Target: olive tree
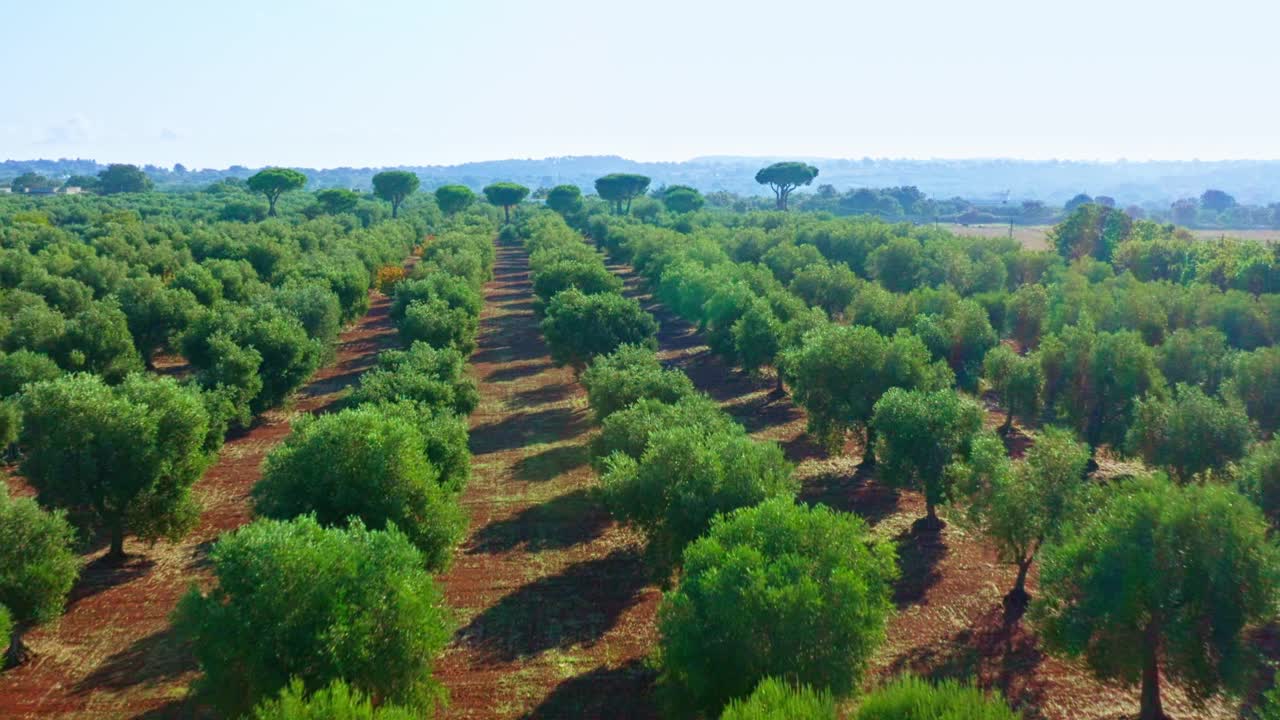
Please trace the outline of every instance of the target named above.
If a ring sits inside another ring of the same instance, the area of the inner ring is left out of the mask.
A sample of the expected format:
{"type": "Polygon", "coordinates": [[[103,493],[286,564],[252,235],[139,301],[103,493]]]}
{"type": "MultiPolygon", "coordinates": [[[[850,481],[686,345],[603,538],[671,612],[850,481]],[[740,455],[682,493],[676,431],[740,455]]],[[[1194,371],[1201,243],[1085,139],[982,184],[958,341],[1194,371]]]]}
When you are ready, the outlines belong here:
{"type": "Polygon", "coordinates": [[[375,196],[390,203],[392,207],[392,218],[398,217],[398,210],[402,203],[420,187],[420,180],[416,174],[408,171],[393,170],[377,173],[372,179],[373,190],[375,196]]]}
{"type": "Polygon", "coordinates": [[[837,720],[838,716],[834,699],[829,692],[815,690],[807,685],[791,685],[769,676],[759,683],[748,698],[732,700],[720,716],[720,720],[837,720]]]}
{"type": "Polygon", "coordinates": [[[632,345],[622,345],[612,353],[596,357],[582,374],[581,382],[587,390],[588,404],[598,422],[602,422],[610,415],[629,406],[640,399],[651,398],[667,403],[675,403],[696,393],[692,382],[681,370],[664,368],[651,348],[632,345]]]}
{"type": "Polygon", "coordinates": [[[931,530],[943,525],[936,514],[936,505],[951,498],[954,476],[947,472],[949,466],[968,457],[974,437],[981,428],[984,416],[982,409],[976,402],[952,390],[923,391],[891,388],[876,402],[871,423],[876,432],[876,456],[880,476],[891,486],[918,489],[925,495],[927,515],[922,526],[931,530]]]}
{"type": "Polygon", "coordinates": [[[1246,625],[1272,616],[1280,575],[1280,552],[1267,536],[1268,526],[1259,510],[1230,488],[1214,485],[1177,486],[1159,476],[1126,482],[1100,510],[1073,526],[1063,539],[1044,548],[1040,576],[1040,597],[1033,605],[1033,618],[1038,620],[1042,640],[1049,651],[1083,659],[1101,678],[1141,685],[1141,720],[1163,720],[1160,678],[1183,684],[1194,698],[1208,698],[1224,687],[1236,687],[1253,648],[1241,635],[1246,625]]]}
{"type": "Polygon", "coordinates": [[[260,703],[246,720],[420,720],[422,713],[407,707],[390,704],[375,705],[370,696],[340,680],[335,680],[327,686],[310,693],[301,679],[295,677],[279,694],[260,703]]]}
{"type": "Polygon", "coordinates": [[[642,309],[636,300],[612,293],[586,294],[572,288],[557,294],[549,303],[541,328],[550,348],[552,360],[559,366],[569,365],[579,372],[597,356],[611,353],[624,344],[636,345],[656,349],[657,324],[651,315],[642,309]]]}
{"type": "Polygon", "coordinates": [[[788,197],[797,187],[810,185],[819,173],[818,168],[802,162],[778,162],[761,169],[755,175],[756,182],[762,185],[768,185],[775,194],[777,210],[787,211],[788,197]]]}
{"type": "Polygon", "coordinates": [[[262,479],[253,487],[254,508],[258,515],[282,520],[310,514],[323,525],[345,525],[349,518],[358,517],[371,529],[382,529],[394,524],[420,549],[429,570],[436,572],[448,566],[453,549],[465,529],[465,518],[453,495],[442,484],[442,470],[431,463],[425,451],[426,441],[413,419],[377,406],[368,405],[318,417],[301,419],[284,442],[270,453],[263,465],[262,479]]]}
{"type": "Polygon", "coordinates": [[[655,398],[642,398],[627,406],[609,414],[603,419],[600,434],[592,441],[591,450],[594,465],[602,471],[605,459],[617,451],[639,461],[649,444],[649,440],[655,433],[672,428],[696,427],[711,435],[740,430],[740,426],[708,396],[698,394],[687,396],[671,403],[655,398]]]}
{"type": "Polygon", "coordinates": [[[794,504],[789,498],[778,498],[716,518],[707,534],[684,550],[684,571],[676,588],[664,596],[658,612],[661,678],[679,706],[712,716],[734,699],[745,698],[766,677],[784,677],[838,697],[848,696],[860,686],[868,662],[883,640],[886,622],[892,611],[891,585],[898,575],[892,545],[871,535],[864,521],[854,515],[837,512],[820,505],[812,508],[794,504]]]}
{"type": "Polygon", "coordinates": [[[299,171],[287,168],[269,167],[260,171],[246,180],[246,187],[253,192],[262,194],[268,202],[268,216],[276,216],[276,205],[279,198],[283,193],[303,188],[307,181],[307,177],[299,171]]]}
{"type": "Polygon", "coordinates": [[[464,185],[454,184],[447,184],[436,189],[434,193],[437,204],[444,213],[451,216],[465,209],[473,203],[476,196],[471,189],[464,185]]]}
{"type": "Polygon", "coordinates": [[[1028,423],[1035,421],[1040,412],[1044,381],[1041,366],[1034,358],[1017,354],[1008,345],[1000,344],[988,351],[983,360],[983,376],[1004,405],[1006,410],[1005,420],[1000,429],[1003,434],[1011,430],[1015,418],[1028,423]]]}
{"type": "Polygon", "coordinates": [[[1255,445],[1241,462],[1237,482],[1240,491],[1256,503],[1275,527],[1280,527],[1280,438],[1273,438],[1266,442],[1255,445]]]}
{"type": "Polygon", "coordinates": [[[771,497],[793,498],[797,490],[790,466],[777,443],[752,441],[739,426],[717,433],[694,427],[676,427],[652,433],[639,461],[620,453],[605,460],[601,483],[606,503],[615,517],[642,530],[648,542],[648,552],[660,575],[669,571],[686,545],[704,533],[715,515],[755,504],[771,497]]]}
{"type": "Polygon", "coordinates": [[[10,628],[0,628],[0,651],[8,647],[8,651],[0,655],[0,668],[22,661],[27,653],[21,641],[21,632],[31,625],[51,621],[60,615],[80,569],[80,561],[74,550],[75,532],[62,511],[45,511],[33,499],[11,497],[4,482],[0,480],[0,609],[4,609],[10,628]]]}
{"type": "Polygon", "coordinates": [[[504,208],[504,222],[510,223],[510,209],[522,202],[529,193],[529,188],[512,182],[498,182],[486,186],[482,191],[489,203],[504,208]]]}
{"type": "Polygon", "coordinates": [[[1089,457],[1088,449],[1066,429],[1049,427],[1036,436],[1034,443],[1019,461],[1010,461],[1002,440],[991,434],[983,434],[974,439],[969,459],[948,469],[958,490],[969,502],[964,518],[995,542],[1001,561],[1017,566],[1015,585],[1005,597],[1005,607],[1013,614],[1021,613],[1030,598],[1026,590],[1027,575],[1041,547],[1057,538],[1063,526],[1083,514],[1091,496],[1084,473],[1089,457]]]}
{"type": "Polygon", "coordinates": [[[71,518],[89,529],[106,531],[110,539],[109,558],[122,560],[126,532],[147,540],[163,537],[177,540],[195,525],[199,510],[189,490],[211,461],[208,412],[198,392],[182,387],[170,378],[155,379],[136,374],[114,389],[95,376],[80,374],[29,385],[19,400],[23,415],[22,444],[25,450],[20,469],[36,490],[43,505],[68,509],[71,518]]]}
{"type": "Polygon", "coordinates": [[[222,536],[208,554],[216,584],[206,592],[194,587],[180,602],[172,619],[179,635],[189,641],[203,672],[197,687],[226,717],[238,717],[298,678],[309,691],[320,690],[336,680],[390,703],[429,708],[442,699],[442,691],[432,675],[435,659],[451,637],[451,621],[440,589],[426,570],[422,555],[399,530],[372,531],[355,519],[348,528],[326,528],[312,517],[304,516],[290,521],[260,520],[222,536]]]}
{"type": "Polygon", "coordinates": [[[1250,421],[1242,404],[1234,400],[1225,402],[1207,395],[1198,386],[1178,385],[1171,397],[1154,396],[1138,399],[1133,423],[1128,432],[1126,442],[1129,451],[1141,457],[1150,465],[1164,469],[1180,482],[1187,482],[1204,473],[1224,471],[1228,464],[1242,458],[1252,440],[1253,433],[1250,421]]]}
{"type": "Polygon", "coordinates": [[[795,401],[807,411],[809,430],[830,448],[839,450],[848,431],[864,431],[864,461],[874,462],[875,429],[870,422],[875,404],[886,390],[892,387],[932,390],[950,386],[953,376],[946,364],[932,361],[929,351],[917,337],[904,332],[887,339],[869,327],[826,324],[807,332],[801,345],[784,353],[783,362],[795,401]]]}

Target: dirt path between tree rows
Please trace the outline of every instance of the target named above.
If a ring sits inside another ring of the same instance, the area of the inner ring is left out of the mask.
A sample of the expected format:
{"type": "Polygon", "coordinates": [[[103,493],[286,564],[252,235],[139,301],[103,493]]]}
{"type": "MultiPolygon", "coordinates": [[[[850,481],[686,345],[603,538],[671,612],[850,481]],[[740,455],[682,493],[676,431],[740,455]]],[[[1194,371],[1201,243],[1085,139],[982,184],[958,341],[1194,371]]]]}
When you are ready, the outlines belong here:
{"type": "Polygon", "coordinates": [[[323,413],[374,363],[379,352],[399,345],[386,297],[375,293],[370,311],[340,337],[334,361],[317,372],[300,391],[292,409],[266,412],[249,431],[229,437],[216,462],[194,488],[203,508],[199,527],[180,543],[160,542],[152,546],[130,539],[125,548],[133,555],[124,566],[108,566],[101,561],[105,547],[85,556],[86,566],[71,595],[65,615],[55,622],[32,632],[25,639],[36,655],[31,661],[0,676],[0,718],[186,718],[198,716],[188,699],[187,686],[198,673],[190,652],[170,632],[169,617],[178,600],[193,583],[209,580],[204,558],[210,544],[223,532],[250,521],[249,491],[260,475],[259,467],[266,454],[289,433],[291,419],[303,413],[323,413]]]}

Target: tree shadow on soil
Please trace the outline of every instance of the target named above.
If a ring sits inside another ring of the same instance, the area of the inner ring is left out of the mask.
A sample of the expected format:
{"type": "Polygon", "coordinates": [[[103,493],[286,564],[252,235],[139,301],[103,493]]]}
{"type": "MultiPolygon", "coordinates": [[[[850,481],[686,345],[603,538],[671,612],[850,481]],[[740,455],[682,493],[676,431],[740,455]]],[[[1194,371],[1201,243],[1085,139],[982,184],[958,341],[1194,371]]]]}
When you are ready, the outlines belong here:
{"type": "Polygon", "coordinates": [[[572,445],[558,445],[533,455],[522,458],[514,464],[513,469],[518,480],[529,482],[544,482],[555,478],[565,473],[586,465],[590,459],[590,450],[586,444],[574,444],[572,445]]]}
{"type": "Polygon", "coordinates": [[[615,720],[652,720],[659,717],[652,694],[655,675],[640,659],[634,659],[616,668],[597,667],[586,673],[564,680],[534,710],[522,716],[522,720],[557,720],[565,718],[609,718],[615,720]]]}
{"type": "Polygon", "coordinates": [[[1003,607],[995,606],[978,618],[967,628],[927,646],[915,648],[896,658],[888,669],[894,675],[906,673],[934,681],[950,679],[963,682],[974,681],[983,689],[998,689],[1025,720],[1043,720],[1042,708],[1046,697],[1045,683],[1035,673],[1044,657],[1036,636],[1021,622],[1006,620],[1003,607]]]}
{"type": "Polygon", "coordinates": [[[518,391],[512,394],[507,402],[508,406],[516,409],[533,407],[558,402],[570,396],[575,390],[574,386],[567,383],[554,383],[537,387],[518,391]]]}
{"type": "Polygon", "coordinates": [[[471,432],[471,452],[477,455],[517,449],[531,445],[572,439],[582,434],[587,428],[586,414],[574,408],[559,407],[536,411],[511,414],[498,421],[473,428],[471,432]]]}
{"type": "MultiPolygon", "coordinates": [[[[154,560],[144,555],[135,553],[128,556],[123,563],[109,558],[104,555],[92,561],[84,567],[68,598],[67,605],[68,609],[89,598],[98,594],[147,576],[154,568],[156,564],[154,560]]],[[[101,543],[105,545],[105,538],[101,543]]]]}
{"type": "Polygon", "coordinates": [[[533,362],[499,368],[491,372],[484,378],[484,382],[495,383],[501,383],[520,379],[534,375],[552,367],[549,362],[533,362]]]}
{"type": "Polygon", "coordinates": [[[521,511],[508,519],[492,522],[477,531],[468,554],[483,554],[500,553],[520,548],[528,552],[564,549],[597,539],[610,524],[611,518],[588,489],[578,489],[521,511]]]}
{"type": "Polygon", "coordinates": [[[171,627],[137,640],[128,647],[108,657],[93,672],[76,683],[73,688],[75,695],[102,690],[116,691],[139,686],[155,686],[172,680],[186,673],[196,669],[197,665],[188,648],[176,636],[171,627]]]}
{"type": "Polygon", "coordinates": [[[875,481],[875,469],[862,463],[852,475],[846,472],[834,471],[817,475],[806,479],[799,498],[809,504],[821,503],[834,509],[857,514],[873,526],[899,511],[900,494],[898,490],[875,481]]]}
{"type": "Polygon", "coordinates": [[[893,599],[900,609],[923,600],[929,589],[942,578],[937,566],[947,553],[941,530],[923,528],[917,525],[901,533],[895,538],[900,574],[899,580],[895,583],[893,599]]]}
{"type": "Polygon", "coordinates": [[[458,633],[458,641],[477,648],[488,662],[509,662],[538,655],[548,650],[595,642],[614,626],[623,613],[638,601],[647,576],[641,554],[633,549],[615,550],[606,557],[577,562],[555,575],[540,578],[512,592],[475,618],[458,633]]]}

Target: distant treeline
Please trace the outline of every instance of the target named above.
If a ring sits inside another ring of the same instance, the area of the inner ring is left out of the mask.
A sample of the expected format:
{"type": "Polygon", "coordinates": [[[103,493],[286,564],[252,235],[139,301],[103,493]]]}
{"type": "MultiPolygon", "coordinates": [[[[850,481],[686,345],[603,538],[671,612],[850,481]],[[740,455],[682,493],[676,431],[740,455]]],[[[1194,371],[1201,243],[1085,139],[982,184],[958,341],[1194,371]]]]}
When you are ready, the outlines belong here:
{"type": "MultiPolygon", "coordinates": [[[[795,208],[844,215],[873,215],[887,219],[923,222],[1046,224],[1059,221],[1071,208],[1087,202],[1122,208],[1131,216],[1201,228],[1280,228],[1276,187],[1280,187],[1280,162],[1262,161],[1106,163],[998,160],[911,161],[909,160],[812,160],[819,174],[811,185],[796,190],[795,208]]],[[[425,190],[456,183],[477,190],[498,180],[511,180],[534,189],[535,200],[557,185],[575,185],[590,194],[596,178],[608,173],[638,173],[652,178],[655,197],[669,186],[689,186],[706,194],[709,205],[745,210],[769,208],[768,189],[755,180],[760,158],[705,158],[677,163],[642,163],[611,156],[592,156],[480,162],[451,166],[403,166],[419,177],[425,190]]],[[[96,177],[110,166],[83,159],[0,161],[0,188],[51,190],[70,185],[94,191],[96,177]]],[[[171,191],[206,190],[217,184],[243,182],[258,168],[193,169],[179,163],[170,168],[144,164],[140,169],[154,188],[171,191]]],[[[300,168],[310,189],[339,188],[367,192],[380,168],[300,168]]]]}

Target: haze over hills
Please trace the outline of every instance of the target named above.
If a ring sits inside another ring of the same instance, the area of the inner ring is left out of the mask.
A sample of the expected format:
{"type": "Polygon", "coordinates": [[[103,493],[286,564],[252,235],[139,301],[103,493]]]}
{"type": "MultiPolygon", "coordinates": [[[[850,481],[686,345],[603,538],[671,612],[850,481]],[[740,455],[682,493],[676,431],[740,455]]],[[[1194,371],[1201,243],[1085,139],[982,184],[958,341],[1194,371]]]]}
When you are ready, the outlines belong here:
{"type": "MultiPolygon", "coordinates": [[[[932,197],[942,198],[1036,200],[1056,205],[1081,192],[1114,197],[1122,204],[1166,204],[1180,198],[1197,196],[1207,188],[1223,189],[1244,203],[1265,205],[1280,199],[1280,160],[1185,161],[1053,161],[1006,159],[852,159],[808,158],[821,172],[814,185],[830,184],[840,189],[913,185],[932,197]]],[[[571,182],[590,192],[595,178],[611,172],[637,172],[653,177],[653,187],[674,184],[691,185],[705,192],[725,191],[746,195],[766,195],[770,191],[753,181],[756,170],[780,157],[706,156],[679,162],[642,162],[615,156],[573,156],[536,159],[509,159],[446,165],[401,166],[418,174],[428,188],[457,181],[477,189],[493,181],[510,180],[536,188],[571,182]]],[[[144,166],[161,189],[195,188],[225,177],[246,178],[258,169],[240,166],[218,169],[144,166]]],[[[106,166],[88,159],[0,161],[0,184],[27,171],[54,177],[95,174],[106,166]]],[[[372,175],[382,168],[297,168],[309,176],[309,188],[340,187],[368,189],[372,175]]]]}

